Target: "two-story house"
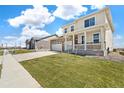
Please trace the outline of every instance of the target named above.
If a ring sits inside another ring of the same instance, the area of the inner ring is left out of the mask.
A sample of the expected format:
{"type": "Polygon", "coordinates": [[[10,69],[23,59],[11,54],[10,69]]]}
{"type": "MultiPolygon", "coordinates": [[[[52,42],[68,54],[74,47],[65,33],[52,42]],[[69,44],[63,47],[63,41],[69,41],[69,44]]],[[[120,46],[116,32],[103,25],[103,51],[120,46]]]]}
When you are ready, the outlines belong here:
{"type": "MultiPolygon", "coordinates": [[[[113,49],[113,34],[114,30],[112,22],[112,19],[110,11],[108,7],[105,8],[91,14],[89,14],[78,19],[73,22],[62,27],[63,31],[64,45],[64,49],[60,49],[66,51],[72,50],[70,51],[74,52],[81,52],[85,54],[98,55],[106,55],[107,53],[107,51],[112,51],[113,49]]],[[[60,43],[59,46],[57,47],[60,47],[60,43]]],[[[55,49],[57,46],[55,47],[54,45],[55,49]]]]}

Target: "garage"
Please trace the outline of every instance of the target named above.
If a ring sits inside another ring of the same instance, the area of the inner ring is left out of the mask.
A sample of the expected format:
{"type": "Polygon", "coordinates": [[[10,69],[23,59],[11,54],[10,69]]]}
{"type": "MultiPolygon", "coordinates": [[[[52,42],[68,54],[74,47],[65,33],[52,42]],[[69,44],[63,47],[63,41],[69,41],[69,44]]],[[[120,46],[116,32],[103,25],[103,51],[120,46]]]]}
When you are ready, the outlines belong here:
{"type": "Polygon", "coordinates": [[[51,46],[53,51],[62,51],[62,44],[52,44],[52,46],[51,46]]]}
{"type": "Polygon", "coordinates": [[[62,37],[58,37],[56,38],[51,40],[50,42],[51,46],[51,50],[54,51],[64,51],[64,38],[62,37]]]}

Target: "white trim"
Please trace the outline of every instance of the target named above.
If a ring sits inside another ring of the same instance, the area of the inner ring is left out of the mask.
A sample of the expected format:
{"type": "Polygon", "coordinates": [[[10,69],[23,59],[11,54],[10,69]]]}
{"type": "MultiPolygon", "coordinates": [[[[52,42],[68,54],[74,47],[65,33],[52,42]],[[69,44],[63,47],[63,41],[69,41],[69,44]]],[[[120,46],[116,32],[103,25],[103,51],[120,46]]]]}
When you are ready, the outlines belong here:
{"type": "Polygon", "coordinates": [[[66,46],[67,42],[67,36],[64,36],[65,39],[64,44],[64,50],[67,50],[67,44],[66,46]]]}
{"type": "Polygon", "coordinates": [[[87,50],[87,36],[86,32],[84,32],[84,36],[85,40],[84,45],[84,50],[87,50]]]}

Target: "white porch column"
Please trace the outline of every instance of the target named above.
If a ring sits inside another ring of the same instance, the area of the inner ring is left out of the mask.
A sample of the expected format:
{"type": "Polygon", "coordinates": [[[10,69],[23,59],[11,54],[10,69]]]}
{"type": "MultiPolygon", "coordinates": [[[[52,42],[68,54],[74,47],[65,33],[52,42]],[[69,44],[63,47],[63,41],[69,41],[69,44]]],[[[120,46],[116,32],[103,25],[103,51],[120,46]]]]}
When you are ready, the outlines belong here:
{"type": "Polygon", "coordinates": [[[86,36],[87,38],[86,34],[86,30],[84,33],[85,42],[84,43],[84,50],[87,50],[87,43],[86,36]]]}
{"type": "Polygon", "coordinates": [[[105,42],[105,32],[103,27],[100,29],[101,35],[100,34],[101,39],[100,37],[101,41],[101,50],[103,50],[104,54],[105,57],[107,54],[106,46],[104,45],[106,45],[105,42]]]}
{"type": "Polygon", "coordinates": [[[104,44],[105,46],[104,42],[105,40],[104,35],[104,31],[103,27],[100,29],[101,35],[100,34],[101,39],[100,37],[101,41],[101,49],[104,50],[105,50],[105,48],[104,44]]]}
{"type": "Polygon", "coordinates": [[[67,36],[65,34],[65,39],[64,48],[65,46],[64,50],[67,50],[67,36]]]}
{"type": "Polygon", "coordinates": [[[75,35],[73,33],[73,50],[75,50],[75,35]]]}

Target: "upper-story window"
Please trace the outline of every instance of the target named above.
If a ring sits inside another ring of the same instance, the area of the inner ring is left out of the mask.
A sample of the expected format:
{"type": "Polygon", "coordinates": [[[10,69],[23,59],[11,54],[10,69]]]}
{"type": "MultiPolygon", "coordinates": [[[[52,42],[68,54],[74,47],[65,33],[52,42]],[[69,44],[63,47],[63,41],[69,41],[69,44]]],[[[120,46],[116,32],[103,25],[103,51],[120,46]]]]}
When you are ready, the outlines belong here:
{"type": "Polygon", "coordinates": [[[99,43],[100,40],[98,39],[100,38],[99,33],[95,33],[97,34],[93,34],[93,42],[95,43],[99,43]]]}
{"type": "Polygon", "coordinates": [[[67,28],[65,28],[64,31],[64,33],[67,33],[67,28]]]}
{"type": "Polygon", "coordinates": [[[74,26],[71,26],[71,31],[74,31],[74,26]]]}
{"type": "Polygon", "coordinates": [[[95,24],[95,17],[93,17],[84,21],[85,25],[84,23],[85,27],[88,27],[96,25],[95,24]]]}

